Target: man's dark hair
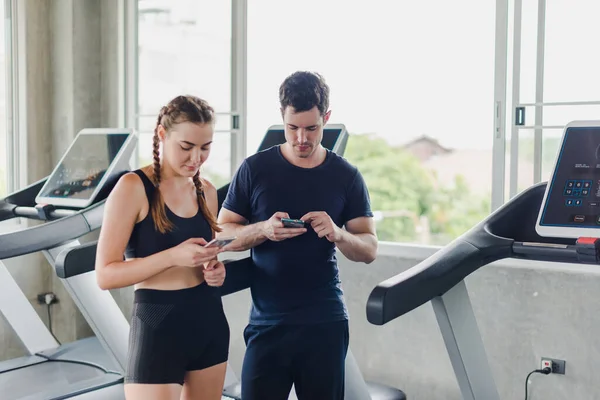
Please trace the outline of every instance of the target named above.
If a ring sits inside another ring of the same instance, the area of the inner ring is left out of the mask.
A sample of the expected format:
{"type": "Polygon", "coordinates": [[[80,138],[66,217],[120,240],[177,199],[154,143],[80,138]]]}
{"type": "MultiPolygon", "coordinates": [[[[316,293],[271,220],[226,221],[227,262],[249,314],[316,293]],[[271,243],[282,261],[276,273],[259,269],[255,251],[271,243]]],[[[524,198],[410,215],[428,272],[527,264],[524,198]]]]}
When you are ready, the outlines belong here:
{"type": "Polygon", "coordinates": [[[328,111],[329,105],[329,88],[324,79],[320,74],[306,71],[298,71],[287,77],[280,86],[279,93],[280,104],[283,112],[287,106],[293,107],[296,112],[302,112],[310,110],[316,106],[322,116],[328,111]]]}

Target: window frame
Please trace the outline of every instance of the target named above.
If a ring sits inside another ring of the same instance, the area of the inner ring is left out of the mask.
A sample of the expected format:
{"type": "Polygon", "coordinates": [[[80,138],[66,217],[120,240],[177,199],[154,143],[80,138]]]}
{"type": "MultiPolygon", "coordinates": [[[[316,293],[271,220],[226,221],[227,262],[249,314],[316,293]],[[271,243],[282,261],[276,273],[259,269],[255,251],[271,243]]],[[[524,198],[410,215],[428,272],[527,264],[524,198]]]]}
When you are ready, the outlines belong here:
{"type": "MultiPolygon", "coordinates": [[[[248,4],[247,0],[231,0],[232,19],[231,66],[231,128],[229,132],[231,136],[230,149],[231,171],[232,175],[246,157],[247,151],[247,46],[248,4]]],[[[496,48],[495,71],[494,106],[495,116],[493,130],[493,152],[492,175],[495,182],[502,182],[502,185],[494,185],[492,189],[492,212],[502,205],[504,199],[505,159],[506,93],[508,22],[508,0],[496,0],[496,48]]],[[[134,127],[138,131],[140,116],[137,109],[138,78],[137,49],[137,0],[120,0],[123,8],[123,24],[121,31],[130,33],[123,35],[123,46],[122,79],[124,89],[122,102],[124,113],[122,121],[125,125],[134,127]]],[[[412,253],[412,249],[416,251],[415,255],[423,255],[423,251],[417,249],[437,249],[442,246],[426,245],[398,242],[380,242],[383,247],[391,246],[396,247],[401,246],[412,253]]]]}
{"type": "Polygon", "coordinates": [[[6,92],[5,93],[6,118],[5,125],[6,165],[6,193],[12,193],[20,187],[19,167],[17,168],[20,156],[19,151],[19,135],[14,133],[19,132],[18,103],[18,70],[17,59],[14,55],[14,49],[16,48],[17,28],[15,18],[17,15],[16,5],[14,0],[3,0],[3,4],[5,16],[3,21],[4,25],[5,56],[4,75],[6,92]]]}
{"type": "MultiPolygon", "coordinates": [[[[26,152],[27,132],[26,106],[24,93],[26,82],[25,74],[18,73],[25,70],[25,43],[20,39],[25,38],[24,3],[17,0],[2,0],[5,14],[4,18],[5,62],[4,68],[6,116],[5,124],[6,166],[6,191],[8,195],[25,187],[29,184],[27,180],[27,156],[26,152]]],[[[4,233],[18,229],[21,223],[21,218],[14,218],[0,223],[0,233],[4,233]]]]}
{"type": "MultiPolygon", "coordinates": [[[[230,179],[246,156],[246,110],[247,92],[246,88],[247,74],[247,54],[246,37],[247,15],[247,0],[231,0],[231,63],[230,67],[231,99],[230,110],[218,110],[217,115],[230,117],[230,129],[216,131],[215,134],[230,133],[230,179]]],[[[119,122],[124,126],[132,127],[141,135],[149,133],[140,131],[140,119],[149,116],[140,114],[138,107],[139,81],[138,34],[138,0],[119,0],[121,16],[119,25],[120,33],[121,56],[119,77],[124,89],[120,94],[120,108],[123,112],[119,122]]],[[[138,147],[134,156],[138,158],[138,147]]]]}

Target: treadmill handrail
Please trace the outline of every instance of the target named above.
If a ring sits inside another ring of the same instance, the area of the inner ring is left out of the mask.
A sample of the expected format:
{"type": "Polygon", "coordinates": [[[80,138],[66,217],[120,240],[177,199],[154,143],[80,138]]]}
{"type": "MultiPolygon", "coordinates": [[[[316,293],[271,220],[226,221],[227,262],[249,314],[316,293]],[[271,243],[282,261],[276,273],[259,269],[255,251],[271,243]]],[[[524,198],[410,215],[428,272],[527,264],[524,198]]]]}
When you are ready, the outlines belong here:
{"type": "Polygon", "coordinates": [[[538,198],[540,193],[544,191],[545,184],[538,184],[519,194],[490,215],[463,235],[441,249],[430,257],[406,271],[384,281],[374,288],[367,301],[367,318],[371,324],[382,325],[411,311],[434,298],[442,295],[448,291],[474,271],[485,265],[503,258],[515,256],[513,248],[514,239],[499,236],[490,232],[503,231],[500,225],[505,224],[512,207],[519,207],[538,198]]]}
{"type": "MultiPolygon", "coordinates": [[[[367,306],[367,320],[374,325],[383,325],[413,310],[434,298],[442,295],[461,281],[472,272],[484,265],[504,257],[491,257],[471,243],[463,239],[458,239],[450,245],[443,248],[430,257],[404,272],[382,282],[374,288],[368,299],[367,306]]],[[[501,251],[497,254],[504,254],[508,255],[506,251],[501,251]]]]}
{"type": "Polygon", "coordinates": [[[102,222],[104,206],[106,199],[99,202],[85,209],[59,219],[39,225],[0,235],[0,260],[28,254],[55,247],[70,240],[76,239],[99,228],[102,222]]]}
{"type": "Polygon", "coordinates": [[[75,215],[18,231],[11,232],[0,235],[0,259],[6,259],[24,255],[55,247],[67,241],[78,238],[90,232],[91,230],[86,220],[82,214],[75,214],[75,215]]]}
{"type": "MultiPolygon", "coordinates": [[[[25,217],[31,219],[47,220],[39,216],[38,210],[34,207],[15,206],[12,210],[14,217],[25,217]]],[[[59,219],[73,215],[79,211],[68,209],[54,209],[56,210],[49,211],[47,217],[48,220],[54,220],[59,219]]]]}
{"type": "Polygon", "coordinates": [[[17,207],[17,206],[6,201],[0,201],[0,221],[10,220],[11,219],[15,217],[14,211],[17,207]]]}
{"type": "Polygon", "coordinates": [[[95,241],[64,249],[59,253],[55,260],[55,269],[56,273],[59,278],[65,279],[93,271],[95,268],[95,262],[97,245],[97,241],[95,241]]]}
{"type": "MultiPolygon", "coordinates": [[[[98,241],[95,241],[68,248],[60,252],[55,261],[55,269],[58,277],[65,279],[94,271],[97,246],[98,241]]],[[[249,288],[251,284],[254,264],[250,257],[236,260],[224,260],[223,262],[226,268],[226,277],[224,283],[221,287],[221,295],[224,296],[249,288]]]]}

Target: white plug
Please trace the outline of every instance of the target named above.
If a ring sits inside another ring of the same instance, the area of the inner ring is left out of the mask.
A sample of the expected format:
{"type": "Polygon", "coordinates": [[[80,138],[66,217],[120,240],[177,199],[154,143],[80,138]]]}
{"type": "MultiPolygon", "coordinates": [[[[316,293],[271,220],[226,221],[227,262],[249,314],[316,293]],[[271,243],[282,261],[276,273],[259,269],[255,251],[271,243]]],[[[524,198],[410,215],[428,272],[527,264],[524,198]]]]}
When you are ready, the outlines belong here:
{"type": "Polygon", "coordinates": [[[551,360],[543,359],[541,361],[541,369],[548,368],[550,369],[550,373],[552,373],[553,367],[552,362],[551,360]]]}
{"type": "Polygon", "coordinates": [[[46,304],[49,305],[53,303],[56,297],[53,293],[47,293],[46,295],[45,293],[44,299],[46,304]]]}

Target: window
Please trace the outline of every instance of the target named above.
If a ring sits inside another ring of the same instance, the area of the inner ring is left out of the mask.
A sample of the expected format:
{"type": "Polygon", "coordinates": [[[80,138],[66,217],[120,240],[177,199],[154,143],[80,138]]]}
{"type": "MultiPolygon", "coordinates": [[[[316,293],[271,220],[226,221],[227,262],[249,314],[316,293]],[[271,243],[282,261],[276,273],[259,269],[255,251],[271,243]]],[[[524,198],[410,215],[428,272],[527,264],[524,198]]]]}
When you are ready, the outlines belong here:
{"type": "MultiPolygon", "coordinates": [[[[7,147],[8,143],[7,130],[7,119],[6,106],[7,90],[6,83],[5,75],[4,73],[0,79],[0,198],[5,198],[8,189],[7,184],[8,165],[7,160],[7,147]]],[[[0,8],[0,64],[4,70],[6,68],[7,64],[5,40],[5,9],[3,1],[0,8]]]]}
{"type": "Polygon", "coordinates": [[[183,94],[193,94],[208,101],[218,114],[215,137],[210,158],[203,167],[202,174],[218,187],[220,183],[228,181],[231,175],[230,150],[231,74],[231,3],[223,0],[179,0],[175,2],[170,0],[138,0],[138,95],[139,103],[138,125],[140,134],[139,157],[139,167],[148,164],[152,159],[152,138],[158,113],[161,107],[174,97],[183,94]]]}
{"type": "Polygon", "coordinates": [[[600,29],[594,18],[600,11],[600,3],[592,0],[558,1],[548,2],[514,2],[513,7],[521,3],[520,19],[513,20],[512,25],[521,27],[515,30],[515,42],[520,45],[520,53],[513,50],[512,69],[515,73],[512,84],[513,110],[518,108],[524,111],[519,126],[512,117],[507,126],[511,126],[509,140],[514,143],[507,142],[508,156],[506,175],[510,188],[505,194],[506,200],[535,183],[548,180],[555,162],[564,126],[572,120],[596,120],[600,112],[600,78],[597,72],[600,67],[600,61],[595,50],[600,29]]]}
{"type": "Polygon", "coordinates": [[[362,171],[369,188],[380,240],[444,245],[484,218],[490,212],[492,157],[495,15],[495,2],[430,0],[417,2],[395,2],[375,0],[367,4],[341,1],[304,0],[302,8],[293,3],[275,0],[248,3],[248,154],[254,153],[268,127],[281,122],[278,100],[278,87],[285,77],[296,70],[306,69],[322,73],[331,88],[331,122],[345,124],[351,135],[345,156],[362,171]],[[287,16],[293,16],[294,25],[287,16]]]}

